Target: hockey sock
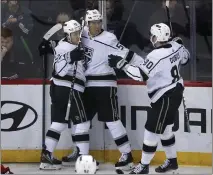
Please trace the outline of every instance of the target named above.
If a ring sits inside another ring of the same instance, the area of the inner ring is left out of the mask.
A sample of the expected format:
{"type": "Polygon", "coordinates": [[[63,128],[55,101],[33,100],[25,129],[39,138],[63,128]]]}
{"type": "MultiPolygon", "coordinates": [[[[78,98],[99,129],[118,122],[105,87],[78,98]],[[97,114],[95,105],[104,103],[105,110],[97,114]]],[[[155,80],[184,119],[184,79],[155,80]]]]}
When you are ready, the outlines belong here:
{"type": "Polygon", "coordinates": [[[106,122],[107,127],[108,127],[111,134],[118,148],[121,153],[130,153],[131,151],[131,149],[128,137],[126,131],[126,130],[120,120],[116,120],[118,121],[108,122],[106,122]]]}
{"type": "Polygon", "coordinates": [[[76,125],[75,132],[75,141],[76,145],[79,149],[80,150],[79,154],[87,154],[85,155],[89,154],[89,133],[90,125],[90,121],[86,121],[88,122],[81,123],[76,125]]]}
{"type": "Polygon", "coordinates": [[[71,134],[73,145],[74,146],[76,146],[75,140],[75,136],[76,124],[75,126],[72,122],[71,133],[71,134]]]}
{"type": "Polygon", "coordinates": [[[144,139],[142,153],[141,163],[146,165],[150,164],[150,163],[154,156],[157,149],[158,139],[159,141],[159,135],[151,132],[145,129],[144,135],[144,139]]]}
{"type": "Polygon", "coordinates": [[[58,142],[60,138],[61,132],[64,131],[67,126],[67,124],[60,123],[56,122],[53,122],[50,127],[46,134],[45,145],[46,145],[46,149],[50,152],[52,153],[56,147],[58,142]]]}
{"type": "Polygon", "coordinates": [[[163,147],[166,154],[167,159],[169,159],[176,158],[177,156],[176,148],[175,143],[175,136],[173,132],[172,133],[172,129],[173,125],[168,125],[165,129],[164,133],[160,136],[161,138],[161,142],[163,147]]]}

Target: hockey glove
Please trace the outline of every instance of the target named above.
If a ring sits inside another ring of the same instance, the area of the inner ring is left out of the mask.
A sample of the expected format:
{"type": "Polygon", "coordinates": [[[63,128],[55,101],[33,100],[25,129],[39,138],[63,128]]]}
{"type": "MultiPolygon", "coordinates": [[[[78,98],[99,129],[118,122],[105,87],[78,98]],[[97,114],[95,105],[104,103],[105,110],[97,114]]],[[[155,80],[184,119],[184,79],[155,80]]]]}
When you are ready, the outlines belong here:
{"type": "Polygon", "coordinates": [[[78,48],[74,49],[74,50],[70,52],[71,61],[70,64],[73,64],[74,62],[84,60],[84,49],[82,48],[78,48]]]}
{"type": "Polygon", "coordinates": [[[174,41],[178,43],[179,44],[183,45],[183,42],[181,38],[180,37],[176,37],[171,40],[174,41]]]}
{"type": "Polygon", "coordinates": [[[52,46],[52,43],[51,42],[44,39],[43,40],[40,44],[38,48],[39,52],[39,55],[42,56],[48,54],[54,54],[52,46]]]}
{"type": "Polygon", "coordinates": [[[107,56],[110,58],[108,61],[110,67],[119,69],[123,69],[124,67],[127,63],[127,61],[123,58],[119,56],[113,55],[112,54],[107,56]]]}

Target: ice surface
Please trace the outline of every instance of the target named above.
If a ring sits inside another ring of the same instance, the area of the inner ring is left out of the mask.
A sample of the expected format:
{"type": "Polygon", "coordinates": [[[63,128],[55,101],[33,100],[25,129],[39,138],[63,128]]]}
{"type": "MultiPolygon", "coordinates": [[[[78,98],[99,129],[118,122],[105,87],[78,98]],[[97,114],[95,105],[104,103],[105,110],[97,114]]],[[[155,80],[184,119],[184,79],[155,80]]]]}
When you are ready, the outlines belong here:
{"type": "MultiPolygon", "coordinates": [[[[39,170],[39,165],[38,163],[32,164],[21,163],[18,163],[14,164],[4,164],[2,165],[9,166],[11,171],[15,174],[75,174],[74,169],[74,167],[64,167],[60,170],[49,170],[43,171],[45,170],[39,170]]],[[[173,172],[169,172],[166,174],[200,174],[205,175],[212,174],[212,167],[203,167],[183,166],[179,166],[181,167],[177,170],[173,172]]],[[[101,163],[99,166],[99,171],[98,169],[97,174],[116,174],[114,167],[112,164],[105,164],[101,163]]],[[[157,166],[151,166],[150,169],[150,174],[157,174],[159,173],[155,173],[154,168],[157,166]]],[[[125,174],[128,174],[130,172],[125,172],[125,174]]]]}

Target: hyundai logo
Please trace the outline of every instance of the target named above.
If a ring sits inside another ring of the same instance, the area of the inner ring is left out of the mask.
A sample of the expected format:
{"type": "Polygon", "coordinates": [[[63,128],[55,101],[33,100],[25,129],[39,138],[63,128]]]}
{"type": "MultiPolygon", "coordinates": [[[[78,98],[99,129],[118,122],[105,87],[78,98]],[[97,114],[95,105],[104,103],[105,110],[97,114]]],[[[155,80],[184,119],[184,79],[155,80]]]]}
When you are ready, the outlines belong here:
{"type": "Polygon", "coordinates": [[[2,101],[1,104],[1,122],[2,122],[1,127],[1,131],[9,132],[12,131],[17,131],[25,129],[31,126],[37,121],[38,115],[36,111],[30,106],[26,104],[20,102],[12,101],[2,101]],[[6,123],[7,122],[3,122],[3,120],[7,120],[7,119],[11,119],[13,120],[12,124],[10,124],[9,121],[6,123]],[[8,114],[8,111],[12,111],[10,112],[8,114]],[[8,128],[8,124],[9,123],[9,126],[8,128]]]}

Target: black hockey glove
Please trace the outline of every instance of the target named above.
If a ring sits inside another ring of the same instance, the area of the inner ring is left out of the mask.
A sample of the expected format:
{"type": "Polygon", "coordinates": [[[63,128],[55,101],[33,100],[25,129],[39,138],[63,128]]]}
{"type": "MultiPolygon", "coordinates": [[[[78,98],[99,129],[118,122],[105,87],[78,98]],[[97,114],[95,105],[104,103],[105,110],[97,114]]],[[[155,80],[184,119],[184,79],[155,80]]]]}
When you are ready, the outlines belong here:
{"type": "Polygon", "coordinates": [[[54,54],[52,46],[52,43],[51,42],[44,39],[43,40],[40,44],[38,48],[39,52],[39,55],[42,56],[48,54],[54,54]]]}
{"type": "Polygon", "coordinates": [[[78,48],[74,49],[74,50],[70,52],[71,61],[70,64],[73,64],[74,62],[84,60],[85,56],[84,58],[84,49],[82,48],[78,48]]]}
{"type": "Polygon", "coordinates": [[[123,58],[119,56],[113,55],[112,54],[107,56],[111,59],[108,59],[109,66],[113,68],[121,69],[125,68],[124,67],[127,63],[127,61],[123,58]]]}
{"type": "Polygon", "coordinates": [[[180,37],[176,37],[171,40],[174,41],[178,43],[179,44],[183,45],[183,42],[181,38],[180,37]]]}

